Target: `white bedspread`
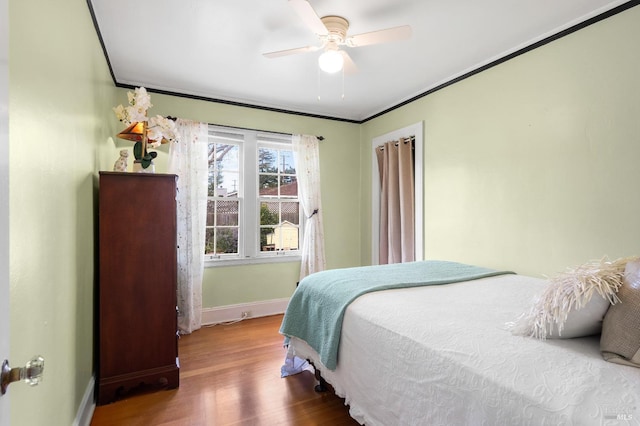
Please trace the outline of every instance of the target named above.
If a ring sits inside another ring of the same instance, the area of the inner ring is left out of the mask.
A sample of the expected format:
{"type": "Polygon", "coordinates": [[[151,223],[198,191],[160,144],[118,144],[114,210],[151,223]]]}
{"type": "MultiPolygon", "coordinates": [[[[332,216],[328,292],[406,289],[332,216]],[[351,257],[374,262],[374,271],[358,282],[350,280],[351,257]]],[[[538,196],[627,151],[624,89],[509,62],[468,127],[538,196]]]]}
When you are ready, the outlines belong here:
{"type": "Polygon", "coordinates": [[[324,377],[349,404],[352,417],[367,426],[428,425],[640,425],[640,369],[605,362],[599,352],[599,336],[577,339],[541,341],[512,335],[504,324],[514,320],[529,307],[533,297],[541,292],[546,284],[545,280],[515,275],[507,275],[447,285],[382,291],[361,296],[348,307],[345,314],[336,370],[323,369],[313,349],[298,339],[292,339],[290,348],[298,356],[312,359],[324,377]]]}

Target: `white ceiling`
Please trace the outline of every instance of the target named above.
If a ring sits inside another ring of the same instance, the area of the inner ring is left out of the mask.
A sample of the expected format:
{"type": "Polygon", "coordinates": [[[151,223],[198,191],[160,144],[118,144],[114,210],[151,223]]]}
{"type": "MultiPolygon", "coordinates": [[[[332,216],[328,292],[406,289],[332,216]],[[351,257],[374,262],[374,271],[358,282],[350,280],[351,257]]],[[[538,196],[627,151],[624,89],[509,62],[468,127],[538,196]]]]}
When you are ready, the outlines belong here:
{"type": "Polygon", "coordinates": [[[318,16],[341,15],[350,21],[350,35],[404,25],[412,26],[412,37],[407,40],[355,48],[344,47],[358,67],[358,73],[329,75],[318,70],[317,59],[321,51],[268,59],[262,53],[319,44],[318,38],[301,20],[286,0],[89,0],[116,83],[123,86],[145,86],[150,92],[154,90],[360,122],[440,85],[625,3],[626,1],[580,0],[308,0],[318,16]]]}

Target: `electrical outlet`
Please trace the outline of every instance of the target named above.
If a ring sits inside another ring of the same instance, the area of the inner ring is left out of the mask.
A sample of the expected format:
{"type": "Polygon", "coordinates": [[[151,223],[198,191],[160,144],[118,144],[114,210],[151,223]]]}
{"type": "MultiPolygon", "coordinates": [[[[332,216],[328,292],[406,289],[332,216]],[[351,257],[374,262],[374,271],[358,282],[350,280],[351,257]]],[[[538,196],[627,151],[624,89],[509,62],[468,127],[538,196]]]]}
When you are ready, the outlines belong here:
{"type": "Polygon", "coordinates": [[[249,311],[243,311],[241,314],[241,318],[243,319],[248,318],[251,316],[251,312],[249,311]]]}

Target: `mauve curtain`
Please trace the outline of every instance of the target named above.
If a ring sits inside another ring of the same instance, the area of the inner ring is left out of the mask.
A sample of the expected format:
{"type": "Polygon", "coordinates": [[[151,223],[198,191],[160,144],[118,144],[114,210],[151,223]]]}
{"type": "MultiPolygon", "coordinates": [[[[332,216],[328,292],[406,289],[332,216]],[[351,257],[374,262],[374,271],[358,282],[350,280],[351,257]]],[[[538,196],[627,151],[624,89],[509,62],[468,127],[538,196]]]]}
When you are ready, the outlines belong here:
{"type": "Polygon", "coordinates": [[[301,252],[302,258],[300,272],[300,280],[310,274],[324,270],[326,265],[325,257],[320,186],[319,150],[319,142],[317,137],[308,135],[293,135],[292,142],[298,180],[299,196],[306,220],[301,252]]]}
{"type": "Polygon", "coordinates": [[[379,264],[387,264],[415,261],[414,244],[414,160],[412,140],[402,138],[398,141],[390,141],[376,148],[381,190],[380,203],[380,219],[379,264]]]}
{"type": "Polygon", "coordinates": [[[178,264],[178,328],[181,333],[189,333],[201,327],[202,303],[202,284],[204,265],[205,230],[207,201],[208,167],[208,124],[179,119],[176,123],[178,132],[177,142],[170,145],[168,172],[178,175],[177,212],[178,244],[177,260],[178,264]]]}

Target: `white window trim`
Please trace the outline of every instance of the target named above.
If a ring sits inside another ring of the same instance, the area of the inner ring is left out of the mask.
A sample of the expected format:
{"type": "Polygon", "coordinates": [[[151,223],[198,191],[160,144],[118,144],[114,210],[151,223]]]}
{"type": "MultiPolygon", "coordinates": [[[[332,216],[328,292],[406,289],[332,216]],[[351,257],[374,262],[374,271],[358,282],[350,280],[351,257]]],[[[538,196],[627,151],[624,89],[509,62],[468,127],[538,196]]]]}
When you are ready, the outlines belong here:
{"type": "MultiPolygon", "coordinates": [[[[300,249],[296,250],[265,252],[259,251],[259,232],[245,232],[251,222],[257,226],[259,222],[260,204],[258,194],[259,173],[256,167],[247,167],[247,165],[257,165],[258,144],[271,145],[276,148],[285,145],[292,146],[292,136],[267,132],[210,125],[209,129],[215,131],[245,135],[240,148],[241,174],[239,178],[241,187],[239,205],[241,214],[239,216],[239,240],[242,240],[238,255],[205,256],[204,267],[211,267],[269,263],[297,262],[301,260],[300,249]],[[248,203],[252,203],[255,208],[249,208],[248,203]]],[[[305,218],[301,213],[300,218],[299,234],[301,239],[303,234],[305,218]]]]}

